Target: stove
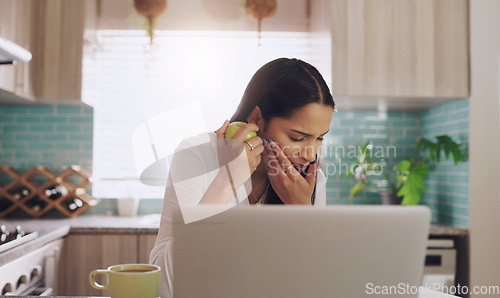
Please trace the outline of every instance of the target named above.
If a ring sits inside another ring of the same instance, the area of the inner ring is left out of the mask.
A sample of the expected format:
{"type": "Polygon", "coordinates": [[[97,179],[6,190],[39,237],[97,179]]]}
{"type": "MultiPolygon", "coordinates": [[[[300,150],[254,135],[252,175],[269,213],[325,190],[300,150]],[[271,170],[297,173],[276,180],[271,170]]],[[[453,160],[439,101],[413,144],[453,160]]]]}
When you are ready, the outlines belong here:
{"type": "Polygon", "coordinates": [[[0,266],[0,295],[10,296],[15,295],[43,296],[52,295],[57,275],[57,267],[60,251],[63,241],[62,239],[52,241],[40,247],[31,249],[27,246],[21,249],[22,245],[35,240],[39,236],[39,232],[25,232],[21,226],[19,225],[14,228],[9,229],[4,225],[0,225],[0,255],[7,255],[11,254],[19,255],[22,250],[21,256],[10,261],[0,266]]]}
{"type": "Polygon", "coordinates": [[[34,232],[28,233],[25,232],[20,225],[17,225],[15,230],[9,231],[5,225],[0,225],[0,253],[27,242],[32,240],[38,237],[38,232],[34,232]]]}

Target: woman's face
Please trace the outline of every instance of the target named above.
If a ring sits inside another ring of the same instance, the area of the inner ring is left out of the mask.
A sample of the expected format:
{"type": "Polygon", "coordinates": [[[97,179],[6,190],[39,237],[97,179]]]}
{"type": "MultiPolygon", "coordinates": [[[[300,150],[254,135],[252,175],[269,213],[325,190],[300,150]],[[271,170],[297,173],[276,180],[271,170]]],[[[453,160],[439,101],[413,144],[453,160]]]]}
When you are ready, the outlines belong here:
{"type": "Polygon", "coordinates": [[[268,140],[272,140],[277,143],[298,171],[301,172],[307,167],[307,165],[315,160],[317,154],[321,147],[324,135],[329,131],[331,122],[333,115],[333,108],[317,103],[311,103],[297,110],[288,119],[276,117],[264,124],[265,128],[260,135],[260,137],[268,140]]]}

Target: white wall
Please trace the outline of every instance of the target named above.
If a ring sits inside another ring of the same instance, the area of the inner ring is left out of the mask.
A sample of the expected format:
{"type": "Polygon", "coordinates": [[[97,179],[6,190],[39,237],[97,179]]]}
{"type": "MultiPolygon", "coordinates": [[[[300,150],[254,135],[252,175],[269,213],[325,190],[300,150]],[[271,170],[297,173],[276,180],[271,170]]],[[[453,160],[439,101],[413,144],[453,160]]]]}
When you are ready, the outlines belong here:
{"type": "MultiPolygon", "coordinates": [[[[500,150],[500,95],[499,91],[500,69],[500,0],[470,0],[470,38],[471,72],[470,123],[469,190],[469,212],[471,241],[470,245],[471,253],[471,286],[500,286],[500,150]]],[[[484,295],[478,294],[470,297],[498,297],[498,295],[484,295]]]]}

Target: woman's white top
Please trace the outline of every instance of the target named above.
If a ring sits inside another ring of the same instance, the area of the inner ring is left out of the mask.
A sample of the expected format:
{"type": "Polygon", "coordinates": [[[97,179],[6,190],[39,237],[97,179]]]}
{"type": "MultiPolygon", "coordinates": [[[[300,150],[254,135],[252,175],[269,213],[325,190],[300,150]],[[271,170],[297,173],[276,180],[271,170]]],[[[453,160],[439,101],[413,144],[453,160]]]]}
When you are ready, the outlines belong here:
{"type": "MultiPolygon", "coordinates": [[[[213,131],[183,140],[176,150],[176,161],[171,164],[163,202],[160,226],[155,245],[150,255],[150,263],[155,264],[161,267],[160,296],[166,298],[173,298],[173,266],[172,243],[173,230],[172,221],[175,211],[184,205],[196,206],[218,173],[217,138],[213,131]]],[[[321,168],[317,174],[314,206],[322,207],[326,205],[326,178],[321,168]]],[[[236,204],[236,199],[241,204],[249,204],[244,185],[230,201],[228,207],[236,204]]],[[[261,199],[262,204],[266,202],[265,193],[261,199]]]]}

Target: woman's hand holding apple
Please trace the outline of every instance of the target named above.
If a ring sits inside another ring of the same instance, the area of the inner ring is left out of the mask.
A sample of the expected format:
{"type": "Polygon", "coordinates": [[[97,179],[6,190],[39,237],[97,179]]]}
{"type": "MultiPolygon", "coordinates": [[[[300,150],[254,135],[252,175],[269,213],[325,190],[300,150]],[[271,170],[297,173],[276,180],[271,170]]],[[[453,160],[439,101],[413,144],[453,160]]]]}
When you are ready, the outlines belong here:
{"type": "Polygon", "coordinates": [[[258,126],[252,123],[230,126],[229,121],[226,121],[219,130],[216,131],[218,142],[218,146],[219,160],[221,167],[227,167],[230,171],[230,177],[236,189],[240,187],[243,183],[249,179],[251,174],[255,171],[261,160],[261,154],[264,150],[262,139],[254,133],[259,130],[258,126]],[[233,136],[227,144],[226,143],[226,136],[233,136]],[[242,152],[242,145],[246,154],[241,154],[242,152]],[[229,129],[233,130],[228,134],[229,129]]]}

